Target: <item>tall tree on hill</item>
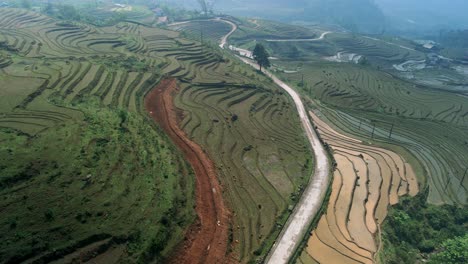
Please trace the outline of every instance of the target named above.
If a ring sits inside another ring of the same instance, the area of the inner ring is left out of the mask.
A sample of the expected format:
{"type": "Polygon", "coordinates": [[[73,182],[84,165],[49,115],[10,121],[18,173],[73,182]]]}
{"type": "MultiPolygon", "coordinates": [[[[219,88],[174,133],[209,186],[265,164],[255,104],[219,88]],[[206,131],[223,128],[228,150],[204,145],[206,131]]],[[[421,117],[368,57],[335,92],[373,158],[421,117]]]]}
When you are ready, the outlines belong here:
{"type": "Polygon", "coordinates": [[[27,9],[31,9],[32,5],[30,1],[28,0],[21,0],[21,7],[27,9]]]}
{"type": "Polygon", "coordinates": [[[198,2],[200,5],[205,16],[208,16],[209,12],[211,15],[213,12],[213,7],[215,3],[215,1],[213,0],[198,0],[198,2]]]}
{"type": "Polygon", "coordinates": [[[208,14],[208,5],[206,1],[207,0],[198,0],[198,4],[199,3],[201,7],[203,12],[205,15],[206,17],[208,14]]]}
{"type": "Polygon", "coordinates": [[[266,68],[271,66],[269,59],[269,55],[268,53],[262,44],[256,44],[256,45],[252,54],[254,59],[258,64],[260,68],[260,72],[262,70],[262,66],[266,68]]]}

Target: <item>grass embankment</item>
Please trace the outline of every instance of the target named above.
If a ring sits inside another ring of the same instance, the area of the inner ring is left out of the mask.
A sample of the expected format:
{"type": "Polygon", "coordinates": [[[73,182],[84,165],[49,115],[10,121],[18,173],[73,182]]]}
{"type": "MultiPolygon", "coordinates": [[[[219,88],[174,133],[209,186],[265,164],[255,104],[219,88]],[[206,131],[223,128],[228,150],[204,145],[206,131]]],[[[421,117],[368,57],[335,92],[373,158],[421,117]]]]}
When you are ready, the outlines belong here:
{"type": "Polygon", "coordinates": [[[47,262],[61,258],[85,260],[105,251],[109,252],[104,258],[110,261],[125,260],[130,262],[147,261],[164,256],[169,248],[179,241],[186,225],[193,220],[192,205],[193,184],[190,169],[170,144],[145,119],[123,109],[119,110],[104,107],[95,100],[75,106],[76,111],[82,111],[83,119],[68,121],[34,136],[29,136],[10,129],[1,129],[0,134],[0,189],[2,213],[0,217],[2,238],[0,258],[7,263],[19,262],[32,258],[47,262]]]}

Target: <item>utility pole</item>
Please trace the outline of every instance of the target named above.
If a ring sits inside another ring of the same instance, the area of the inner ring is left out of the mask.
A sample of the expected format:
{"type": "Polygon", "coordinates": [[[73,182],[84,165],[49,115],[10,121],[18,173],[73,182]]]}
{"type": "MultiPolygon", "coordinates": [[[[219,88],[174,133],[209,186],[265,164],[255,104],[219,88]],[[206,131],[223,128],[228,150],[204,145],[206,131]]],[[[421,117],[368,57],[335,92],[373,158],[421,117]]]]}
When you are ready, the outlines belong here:
{"type": "Polygon", "coordinates": [[[376,125],[375,122],[373,126],[372,134],[371,138],[373,139],[374,138],[374,134],[376,125]]]}
{"type": "Polygon", "coordinates": [[[451,177],[449,177],[448,181],[444,189],[444,191],[445,193],[447,189],[449,184],[450,184],[451,180],[451,177]]]}
{"type": "Polygon", "coordinates": [[[392,134],[395,122],[393,122],[389,133],[389,139],[391,139],[392,134]]]}
{"type": "Polygon", "coordinates": [[[200,27],[200,35],[201,49],[201,55],[202,55],[204,51],[203,42],[203,28],[200,27]]]}
{"type": "Polygon", "coordinates": [[[460,183],[460,187],[458,188],[462,187],[465,188],[463,185],[463,183],[465,179],[465,178],[467,175],[468,171],[468,167],[467,167],[462,178],[461,182],[460,183]]]}

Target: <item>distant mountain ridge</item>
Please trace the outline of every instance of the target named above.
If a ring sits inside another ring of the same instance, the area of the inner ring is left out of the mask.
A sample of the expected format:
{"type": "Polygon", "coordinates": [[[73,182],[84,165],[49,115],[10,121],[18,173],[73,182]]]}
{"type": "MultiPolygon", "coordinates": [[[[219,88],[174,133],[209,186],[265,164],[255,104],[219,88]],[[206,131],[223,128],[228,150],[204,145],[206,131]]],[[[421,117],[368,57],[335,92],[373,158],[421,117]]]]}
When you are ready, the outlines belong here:
{"type": "Polygon", "coordinates": [[[215,9],[228,13],[240,16],[257,16],[269,19],[279,20],[291,22],[292,21],[303,21],[338,25],[353,31],[369,33],[380,33],[386,26],[386,19],[383,13],[373,0],[292,0],[288,1],[284,0],[269,1],[265,0],[216,0],[215,9]]]}
{"type": "MultiPolygon", "coordinates": [[[[214,11],[245,17],[256,17],[287,22],[305,22],[337,25],[354,32],[377,34],[384,32],[390,32],[394,34],[420,35],[428,33],[432,34],[442,29],[468,29],[468,17],[465,12],[468,8],[468,0],[344,0],[214,0],[214,11]]],[[[199,8],[196,0],[170,0],[170,2],[177,3],[190,8],[199,8]]]]}
{"type": "Polygon", "coordinates": [[[392,26],[392,30],[398,33],[402,33],[435,32],[442,29],[468,29],[468,17],[466,14],[466,10],[468,10],[468,0],[429,0],[376,0],[376,4],[380,7],[388,18],[392,26]]]}

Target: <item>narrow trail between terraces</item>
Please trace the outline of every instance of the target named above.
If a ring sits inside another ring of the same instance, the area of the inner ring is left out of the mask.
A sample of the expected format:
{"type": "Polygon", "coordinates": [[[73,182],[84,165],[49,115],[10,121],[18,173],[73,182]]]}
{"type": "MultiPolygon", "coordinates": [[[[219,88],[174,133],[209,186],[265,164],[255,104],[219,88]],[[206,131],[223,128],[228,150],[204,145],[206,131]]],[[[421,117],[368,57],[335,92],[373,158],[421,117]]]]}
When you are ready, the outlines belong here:
{"type": "Polygon", "coordinates": [[[194,171],[196,180],[196,210],[198,218],[195,224],[193,224],[187,233],[184,240],[176,249],[169,260],[169,262],[178,264],[199,263],[225,263],[230,262],[228,258],[228,237],[230,213],[227,207],[224,203],[222,195],[222,188],[217,178],[215,167],[213,163],[208,156],[199,145],[189,139],[185,133],[180,128],[178,124],[180,114],[174,105],[173,100],[173,96],[178,92],[179,88],[175,79],[163,79],[145,98],[145,109],[156,123],[158,123],[184,155],[186,159],[191,165],[194,171]]]}

